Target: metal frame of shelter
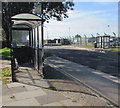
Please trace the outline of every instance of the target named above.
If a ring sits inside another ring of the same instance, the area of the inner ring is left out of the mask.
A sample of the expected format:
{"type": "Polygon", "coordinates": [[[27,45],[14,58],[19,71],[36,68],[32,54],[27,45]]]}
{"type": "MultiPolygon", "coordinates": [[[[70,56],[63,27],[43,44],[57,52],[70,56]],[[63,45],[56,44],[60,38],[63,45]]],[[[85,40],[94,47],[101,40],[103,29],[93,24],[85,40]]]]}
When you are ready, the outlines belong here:
{"type": "Polygon", "coordinates": [[[44,20],[41,18],[35,15],[26,13],[22,13],[11,17],[9,22],[10,22],[9,28],[10,34],[9,33],[11,44],[11,59],[12,75],[12,81],[15,81],[14,65],[14,58],[15,60],[14,56],[13,45],[13,40],[12,31],[15,30],[22,30],[26,31],[25,30],[29,31],[29,47],[31,47],[33,49],[34,53],[33,57],[34,59],[33,58],[34,63],[34,67],[38,72],[41,75],[43,75],[43,60],[44,55],[43,46],[44,48],[43,39],[43,26],[44,20]]]}

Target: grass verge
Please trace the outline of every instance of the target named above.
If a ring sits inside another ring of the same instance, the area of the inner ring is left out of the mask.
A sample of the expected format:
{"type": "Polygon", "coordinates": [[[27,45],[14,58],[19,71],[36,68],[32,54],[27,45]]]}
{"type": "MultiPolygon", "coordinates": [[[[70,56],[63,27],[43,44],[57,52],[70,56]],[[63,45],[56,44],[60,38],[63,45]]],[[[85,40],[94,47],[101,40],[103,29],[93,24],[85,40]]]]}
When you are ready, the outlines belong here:
{"type": "Polygon", "coordinates": [[[83,46],[89,48],[94,48],[94,46],[83,46]]]}
{"type": "Polygon", "coordinates": [[[2,80],[3,84],[6,84],[10,82],[11,76],[12,75],[11,68],[10,67],[6,67],[1,69],[0,80],[2,80]]]}
{"type": "Polygon", "coordinates": [[[0,49],[0,57],[4,59],[10,59],[11,58],[10,53],[10,48],[2,48],[4,49],[0,49]]]}
{"type": "Polygon", "coordinates": [[[118,51],[120,51],[120,48],[109,48],[107,49],[106,50],[118,51]]]}
{"type": "Polygon", "coordinates": [[[48,43],[46,44],[44,45],[46,46],[61,46],[61,43],[48,43]]]}

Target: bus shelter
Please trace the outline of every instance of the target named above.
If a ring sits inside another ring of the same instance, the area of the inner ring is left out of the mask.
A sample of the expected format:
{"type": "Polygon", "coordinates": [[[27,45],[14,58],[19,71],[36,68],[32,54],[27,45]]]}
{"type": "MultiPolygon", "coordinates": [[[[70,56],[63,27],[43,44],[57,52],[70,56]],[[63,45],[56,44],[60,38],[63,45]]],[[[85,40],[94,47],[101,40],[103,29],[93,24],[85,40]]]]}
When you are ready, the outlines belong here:
{"type": "Polygon", "coordinates": [[[111,36],[97,36],[96,39],[97,48],[104,48],[109,47],[110,37],[111,36]]]}
{"type": "Polygon", "coordinates": [[[9,30],[10,32],[9,36],[10,34],[11,50],[11,59],[12,75],[12,81],[15,81],[15,73],[14,73],[16,61],[17,59],[18,64],[27,62],[31,63],[38,73],[42,76],[43,74],[43,59],[44,55],[43,46],[43,25],[42,27],[44,20],[37,16],[32,14],[25,13],[21,13],[11,17],[10,20],[9,30]],[[17,46],[15,42],[16,40],[14,39],[13,32],[16,31],[27,31],[28,33],[28,41],[27,45],[23,46],[17,46]]]}

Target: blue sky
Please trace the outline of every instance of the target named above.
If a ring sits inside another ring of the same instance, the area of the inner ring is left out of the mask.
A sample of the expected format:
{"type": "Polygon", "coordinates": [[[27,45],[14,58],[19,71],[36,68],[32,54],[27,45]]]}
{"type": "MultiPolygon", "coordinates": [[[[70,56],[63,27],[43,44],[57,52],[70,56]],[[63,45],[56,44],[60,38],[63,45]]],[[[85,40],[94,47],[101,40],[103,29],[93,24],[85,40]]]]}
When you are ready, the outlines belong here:
{"type": "Polygon", "coordinates": [[[79,35],[84,36],[85,33],[87,36],[91,36],[92,33],[95,37],[97,33],[104,35],[104,33],[108,33],[112,35],[112,32],[116,32],[114,33],[118,34],[118,2],[73,2],[75,3],[74,10],[72,11],[68,11],[69,18],[63,19],[63,21],[50,20],[50,22],[45,24],[46,28],[45,29],[45,40],[47,37],[47,31],[48,33],[49,40],[50,39],[64,37],[68,37],[69,35],[69,29],[70,31],[70,36],[75,36],[77,34],[81,34],[79,35]],[[108,26],[108,25],[110,25],[109,29],[108,26]]]}

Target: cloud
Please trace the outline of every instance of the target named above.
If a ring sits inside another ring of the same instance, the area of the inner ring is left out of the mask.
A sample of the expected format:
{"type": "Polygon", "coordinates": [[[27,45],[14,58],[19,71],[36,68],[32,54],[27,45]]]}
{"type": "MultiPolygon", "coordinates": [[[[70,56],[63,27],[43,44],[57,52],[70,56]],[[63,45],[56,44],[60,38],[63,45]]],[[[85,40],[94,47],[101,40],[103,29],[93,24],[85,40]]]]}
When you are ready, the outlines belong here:
{"type": "MultiPolygon", "coordinates": [[[[118,25],[117,27],[117,22],[114,18],[112,19],[111,17],[103,17],[103,15],[106,16],[105,15],[107,16],[105,12],[107,11],[100,11],[102,10],[94,11],[89,11],[85,12],[81,11],[77,11],[73,10],[75,11],[71,11],[67,12],[69,13],[69,18],[62,21],[50,20],[50,23],[46,24],[45,24],[48,28],[49,39],[50,38],[55,38],[64,37],[68,37],[69,35],[69,26],[70,28],[70,35],[73,36],[77,34],[81,34],[83,36],[85,34],[89,36],[92,34],[96,35],[96,33],[98,33],[103,34],[108,32],[108,28],[107,25],[109,24],[111,25],[109,29],[110,29],[111,33],[113,32],[117,33],[118,32],[117,29],[118,25]],[[99,16],[102,15],[102,17],[99,16]]],[[[45,33],[45,38],[46,36],[46,31],[45,33]]]]}
{"type": "Polygon", "coordinates": [[[68,14],[69,14],[69,18],[73,19],[76,18],[88,17],[89,16],[97,15],[105,13],[106,11],[101,10],[93,11],[86,11],[88,12],[80,11],[70,11],[69,9],[68,14]]]}

